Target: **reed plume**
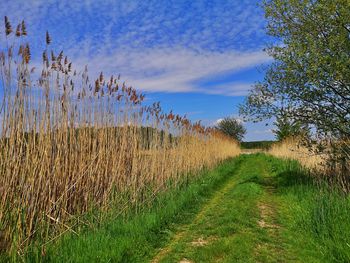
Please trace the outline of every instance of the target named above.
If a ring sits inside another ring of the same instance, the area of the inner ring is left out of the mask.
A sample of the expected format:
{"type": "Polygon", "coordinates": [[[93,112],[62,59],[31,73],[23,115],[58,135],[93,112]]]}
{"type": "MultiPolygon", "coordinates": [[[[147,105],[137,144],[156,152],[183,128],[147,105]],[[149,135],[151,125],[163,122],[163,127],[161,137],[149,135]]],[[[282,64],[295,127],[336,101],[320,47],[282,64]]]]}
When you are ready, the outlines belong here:
{"type": "MultiPolygon", "coordinates": [[[[202,126],[200,122],[193,123],[185,116],[181,116],[172,112],[164,112],[159,102],[149,105],[144,103],[145,95],[120,81],[120,76],[107,78],[101,72],[94,84],[90,83],[87,67],[81,74],[72,73],[72,64],[67,57],[63,58],[63,51],[55,57],[54,50],[45,50],[42,54],[42,67],[40,77],[36,80],[30,67],[31,59],[30,45],[23,40],[27,34],[24,22],[22,22],[18,39],[25,44],[20,45],[18,56],[12,53],[15,42],[8,48],[0,47],[0,61],[1,87],[4,91],[0,112],[0,243],[3,250],[22,254],[30,242],[40,239],[45,243],[68,231],[74,231],[73,227],[81,222],[80,217],[90,211],[106,211],[124,208],[126,202],[127,207],[135,209],[144,206],[160,193],[183,184],[196,177],[200,170],[213,167],[226,158],[240,154],[237,143],[214,130],[202,126]],[[47,56],[51,53],[51,61],[47,56]]],[[[12,33],[9,19],[5,17],[5,35],[12,33]]],[[[50,35],[46,31],[46,49],[52,41],[50,35]]]]}

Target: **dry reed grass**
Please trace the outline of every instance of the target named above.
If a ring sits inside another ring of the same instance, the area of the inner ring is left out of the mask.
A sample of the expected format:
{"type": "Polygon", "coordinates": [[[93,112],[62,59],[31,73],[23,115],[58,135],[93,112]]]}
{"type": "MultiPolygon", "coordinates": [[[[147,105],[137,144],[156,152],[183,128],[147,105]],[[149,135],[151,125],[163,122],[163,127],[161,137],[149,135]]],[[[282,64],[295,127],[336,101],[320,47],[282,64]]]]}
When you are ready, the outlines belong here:
{"type": "Polygon", "coordinates": [[[122,199],[130,206],[142,206],[146,200],[169,188],[175,187],[192,177],[202,168],[211,168],[223,159],[239,154],[239,145],[223,135],[203,126],[199,123],[192,123],[185,117],[163,112],[158,102],[149,106],[144,104],[144,95],[121,82],[119,76],[106,79],[102,72],[91,85],[86,67],[80,75],[73,71],[72,64],[62,51],[57,54],[49,48],[52,40],[48,32],[46,34],[46,48],[42,54],[42,70],[30,68],[31,55],[30,46],[26,42],[26,28],[24,22],[19,23],[14,34],[9,19],[5,18],[6,45],[0,49],[0,65],[1,87],[3,91],[0,112],[1,119],[0,156],[0,243],[7,250],[21,254],[31,240],[37,238],[47,241],[67,231],[73,231],[74,218],[93,209],[108,210],[122,199]],[[40,72],[40,76],[35,81],[35,72],[40,72]]]}
{"type": "Polygon", "coordinates": [[[269,153],[277,157],[290,159],[297,160],[304,166],[311,169],[321,169],[325,156],[320,155],[313,152],[308,148],[302,145],[300,139],[296,138],[289,138],[281,142],[273,144],[268,152],[269,153]]]}
{"type": "Polygon", "coordinates": [[[340,186],[343,192],[348,193],[350,192],[350,141],[333,141],[325,142],[322,151],[315,146],[310,148],[303,145],[303,141],[302,138],[289,138],[281,142],[273,144],[268,153],[277,157],[297,160],[303,166],[307,168],[311,171],[311,174],[319,179],[328,181],[330,184],[340,186]]]}

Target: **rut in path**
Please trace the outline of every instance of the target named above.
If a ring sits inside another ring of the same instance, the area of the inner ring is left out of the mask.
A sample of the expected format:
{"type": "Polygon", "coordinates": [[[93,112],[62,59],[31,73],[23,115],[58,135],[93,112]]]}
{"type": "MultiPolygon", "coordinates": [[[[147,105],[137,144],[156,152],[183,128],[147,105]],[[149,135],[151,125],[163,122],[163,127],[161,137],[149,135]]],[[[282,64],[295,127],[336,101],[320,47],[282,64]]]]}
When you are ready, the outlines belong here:
{"type": "MultiPolygon", "coordinates": [[[[217,191],[213,198],[208,201],[210,202],[207,202],[196,216],[191,224],[184,226],[183,227],[180,231],[176,233],[172,240],[166,247],[161,249],[160,251],[151,262],[153,263],[157,263],[167,255],[171,250],[172,246],[181,241],[181,239],[190,233],[191,228],[196,226],[200,221],[204,219],[204,218],[208,212],[213,210],[227,192],[235,186],[237,182],[235,180],[231,180],[221,189],[217,191]]],[[[182,262],[186,262],[187,259],[183,259],[182,262]]],[[[206,243],[206,240],[201,242],[206,243]]],[[[193,245],[195,242],[197,241],[193,241],[193,245]]],[[[187,261],[190,262],[192,261],[187,261]]]]}
{"type": "Polygon", "coordinates": [[[162,262],[181,262],[185,263],[206,262],[278,262],[280,257],[284,254],[280,232],[282,228],[277,222],[277,215],[278,203],[274,201],[275,189],[273,182],[274,178],[270,176],[267,165],[263,158],[257,158],[253,156],[246,156],[240,167],[223,187],[215,193],[212,197],[201,209],[190,224],[180,227],[168,245],[161,249],[151,262],[155,263],[162,262]]]}
{"type": "Polygon", "coordinates": [[[259,227],[266,230],[267,236],[276,242],[264,242],[257,245],[255,253],[257,254],[261,254],[261,251],[268,251],[272,254],[279,254],[283,253],[283,248],[280,246],[283,241],[280,234],[281,230],[281,226],[277,223],[277,212],[278,206],[274,203],[273,198],[274,193],[276,192],[276,188],[273,184],[273,177],[268,177],[266,174],[263,179],[263,185],[264,193],[262,197],[258,203],[258,207],[260,214],[260,219],[258,222],[259,227]]]}

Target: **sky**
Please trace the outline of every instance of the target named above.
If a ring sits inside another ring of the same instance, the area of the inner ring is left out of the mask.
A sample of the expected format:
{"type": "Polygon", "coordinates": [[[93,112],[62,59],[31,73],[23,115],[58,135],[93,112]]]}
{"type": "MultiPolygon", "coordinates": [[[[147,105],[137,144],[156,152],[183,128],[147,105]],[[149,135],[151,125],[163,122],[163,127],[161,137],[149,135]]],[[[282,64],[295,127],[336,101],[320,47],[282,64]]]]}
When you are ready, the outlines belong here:
{"type": "MultiPolygon", "coordinates": [[[[121,79],[133,87],[146,93],[147,102],[160,101],[163,108],[181,114],[186,114],[193,121],[201,120],[204,125],[214,125],[218,120],[228,116],[239,118],[238,107],[243,101],[252,85],[264,77],[263,67],[272,61],[262,49],[271,41],[265,33],[266,22],[258,0],[221,0],[211,1],[199,0],[195,1],[181,0],[172,1],[168,0],[62,0],[58,1],[42,0],[0,0],[0,16],[8,16],[14,27],[20,21],[25,20],[28,28],[28,40],[31,44],[33,56],[40,58],[44,46],[46,29],[50,32],[54,49],[58,51],[64,50],[73,62],[73,68],[82,68],[86,65],[93,76],[102,71],[107,75],[121,75],[121,79]]],[[[272,139],[271,125],[245,123],[247,130],[246,141],[272,139]]]]}

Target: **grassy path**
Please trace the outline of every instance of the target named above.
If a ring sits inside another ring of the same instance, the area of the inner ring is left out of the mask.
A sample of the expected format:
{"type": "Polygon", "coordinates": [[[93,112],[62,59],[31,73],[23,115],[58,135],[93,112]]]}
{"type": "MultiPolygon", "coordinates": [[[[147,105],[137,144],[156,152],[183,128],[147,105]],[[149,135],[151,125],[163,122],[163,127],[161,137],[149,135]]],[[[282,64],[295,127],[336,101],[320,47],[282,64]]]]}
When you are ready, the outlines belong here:
{"type": "Polygon", "coordinates": [[[318,262],[317,256],[309,252],[308,242],[297,237],[294,231],[288,224],[288,214],[281,213],[290,204],[279,192],[277,179],[268,158],[263,155],[240,156],[243,160],[240,166],[227,183],[213,195],[211,199],[205,204],[194,218],[191,223],[179,227],[170,242],[155,255],[151,262],[155,263],[162,262],[179,262],[183,263],[198,262],[318,262]]]}
{"type": "Polygon", "coordinates": [[[350,197],[337,192],[328,186],[317,185],[296,162],[285,161],[262,154],[246,154],[226,161],[209,171],[203,171],[202,175],[180,187],[164,193],[151,206],[136,214],[131,213],[125,217],[111,217],[93,228],[83,228],[78,235],[68,234],[46,248],[46,253],[44,258],[40,250],[34,250],[23,262],[114,262],[191,263],[242,262],[350,262],[350,197]]]}

